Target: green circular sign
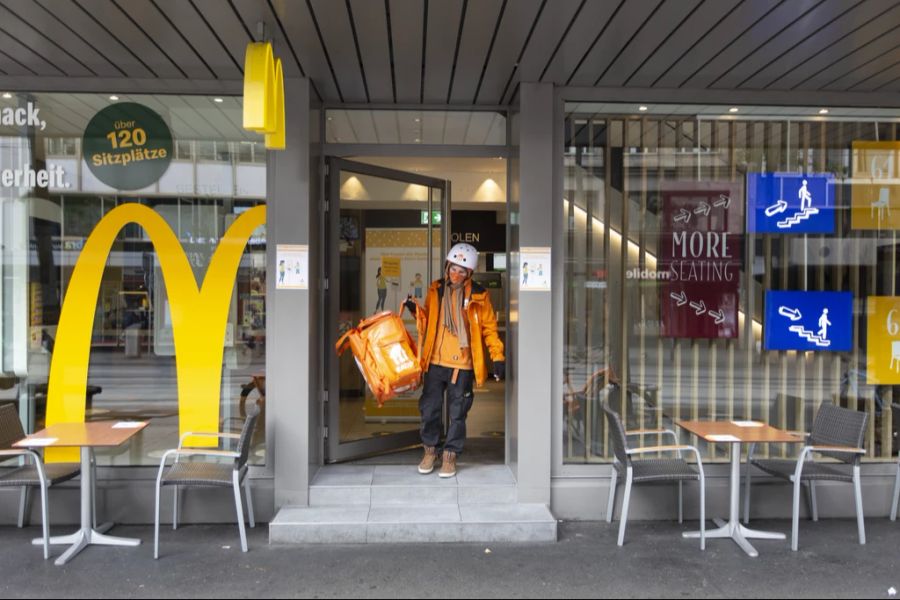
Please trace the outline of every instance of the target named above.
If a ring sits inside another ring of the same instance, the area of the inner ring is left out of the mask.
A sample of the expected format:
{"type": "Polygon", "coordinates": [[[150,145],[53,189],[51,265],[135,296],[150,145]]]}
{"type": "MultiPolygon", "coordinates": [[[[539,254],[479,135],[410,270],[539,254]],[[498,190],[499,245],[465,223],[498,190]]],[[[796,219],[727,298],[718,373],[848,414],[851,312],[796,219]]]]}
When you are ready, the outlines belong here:
{"type": "Polygon", "coordinates": [[[173,152],[173,142],[170,130],[160,115],[145,106],[135,103],[124,102],[112,105],[98,112],[89,123],[83,136],[83,155],[90,171],[103,183],[119,190],[131,191],[145,188],[159,180],[169,167],[173,152]]]}

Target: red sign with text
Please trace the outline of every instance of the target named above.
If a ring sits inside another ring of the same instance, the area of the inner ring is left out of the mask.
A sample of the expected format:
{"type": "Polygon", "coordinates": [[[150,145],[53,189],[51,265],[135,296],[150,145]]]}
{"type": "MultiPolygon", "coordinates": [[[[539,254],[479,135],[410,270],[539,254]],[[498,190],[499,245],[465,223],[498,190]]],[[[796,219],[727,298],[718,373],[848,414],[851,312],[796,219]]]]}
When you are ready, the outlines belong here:
{"type": "Polygon", "coordinates": [[[738,336],[738,312],[743,230],[743,204],[739,184],[726,182],[669,184],[663,188],[658,269],[662,283],[660,287],[661,337],[701,339],[734,338],[738,336]]]}

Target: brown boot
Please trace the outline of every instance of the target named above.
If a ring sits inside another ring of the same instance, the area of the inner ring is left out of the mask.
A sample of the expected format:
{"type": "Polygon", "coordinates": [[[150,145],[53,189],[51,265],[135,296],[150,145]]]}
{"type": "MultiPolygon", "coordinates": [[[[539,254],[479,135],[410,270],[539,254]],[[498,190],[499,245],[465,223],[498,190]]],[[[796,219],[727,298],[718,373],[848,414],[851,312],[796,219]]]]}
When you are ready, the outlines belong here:
{"type": "Polygon", "coordinates": [[[442,464],[439,473],[439,478],[448,478],[456,476],[456,462],[457,456],[455,452],[444,450],[442,457],[442,464]]]}
{"type": "Polygon", "coordinates": [[[428,474],[432,472],[437,458],[435,447],[430,447],[426,446],[424,449],[424,455],[418,467],[418,472],[421,474],[428,474]]]}

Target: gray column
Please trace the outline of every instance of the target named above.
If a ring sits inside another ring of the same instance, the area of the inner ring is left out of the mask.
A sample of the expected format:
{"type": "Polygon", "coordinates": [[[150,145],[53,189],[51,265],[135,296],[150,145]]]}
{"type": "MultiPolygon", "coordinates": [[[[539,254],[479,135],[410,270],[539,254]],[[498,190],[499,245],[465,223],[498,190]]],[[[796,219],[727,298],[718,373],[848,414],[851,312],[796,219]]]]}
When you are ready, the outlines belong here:
{"type": "MultiPolygon", "coordinates": [[[[309,123],[310,102],[309,83],[307,79],[285,79],[286,133],[286,150],[269,152],[267,188],[267,275],[266,422],[269,453],[267,461],[274,469],[275,510],[285,505],[306,505],[308,501],[309,470],[307,456],[310,447],[309,420],[310,391],[317,376],[311,370],[309,361],[310,343],[316,330],[311,295],[317,293],[316,284],[311,284],[311,290],[276,290],[277,271],[276,250],[278,244],[311,244],[311,227],[315,222],[310,217],[313,206],[310,196],[309,123]]],[[[315,263],[311,251],[310,264],[315,263]]]]}
{"type": "MultiPolygon", "coordinates": [[[[551,413],[552,403],[551,390],[552,298],[562,290],[552,292],[520,291],[518,301],[518,331],[515,352],[518,397],[517,458],[518,497],[520,502],[550,503],[551,461],[551,413]]],[[[552,84],[523,83],[520,90],[519,187],[519,247],[551,247],[553,234],[551,214],[558,203],[554,203],[554,89],[552,84]]],[[[515,271],[518,278],[520,274],[518,263],[515,271]]]]}

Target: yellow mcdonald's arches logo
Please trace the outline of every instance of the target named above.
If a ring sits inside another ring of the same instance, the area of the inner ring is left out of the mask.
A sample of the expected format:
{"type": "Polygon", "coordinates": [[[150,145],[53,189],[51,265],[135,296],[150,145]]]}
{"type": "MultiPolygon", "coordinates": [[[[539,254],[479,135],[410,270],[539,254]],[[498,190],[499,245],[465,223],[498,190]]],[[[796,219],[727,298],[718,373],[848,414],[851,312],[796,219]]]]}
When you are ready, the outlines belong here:
{"type": "MultiPolygon", "coordinates": [[[[253,231],[266,223],[266,207],[261,205],[244,212],[232,224],[221,239],[211,259],[202,285],[199,289],[188,259],[175,233],[158,213],[141,204],[127,203],[114,209],[101,219],[88,238],[73,270],[62,309],[50,371],[46,424],[85,421],[85,401],[93,325],[103,272],[115,239],[126,224],[135,223],[144,228],[156,251],[169,299],[175,348],[180,431],[218,431],[222,366],[227,320],[237,272],[244,249],[253,231]]],[[[47,460],[54,462],[79,462],[77,449],[47,449],[47,460]]],[[[188,441],[195,446],[216,445],[216,440],[199,438],[188,441]]]]}
{"type": "Polygon", "coordinates": [[[285,149],[285,125],[283,73],[281,59],[275,59],[271,43],[248,43],[245,55],[243,110],[243,128],[265,134],[266,149],[285,149]]]}

